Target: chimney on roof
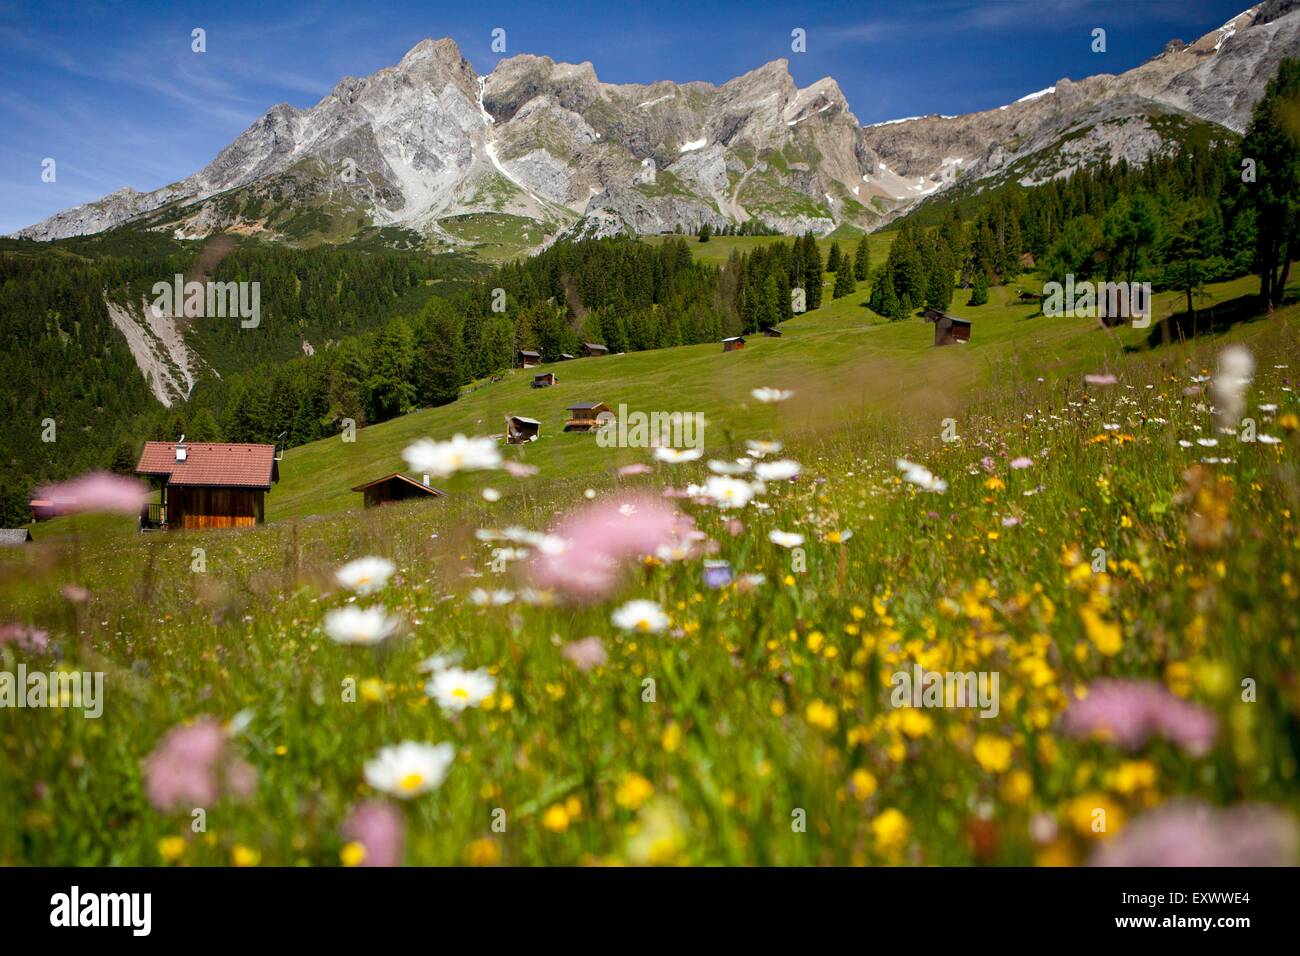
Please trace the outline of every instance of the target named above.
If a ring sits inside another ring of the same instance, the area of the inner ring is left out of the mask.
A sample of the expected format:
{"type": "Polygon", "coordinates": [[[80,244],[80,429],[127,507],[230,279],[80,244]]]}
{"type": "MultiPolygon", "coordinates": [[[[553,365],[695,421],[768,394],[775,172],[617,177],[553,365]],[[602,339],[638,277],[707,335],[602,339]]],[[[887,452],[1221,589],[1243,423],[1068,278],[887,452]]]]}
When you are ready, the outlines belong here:
{"type": "Polygon", "coordinates": [[[428,474],[423,474],[423,483],[425,487],[430,487],[430,479],[428,474]]]}
{"type": "Polygon", "coordinates": [[[175,457],[177,462],[185,462],[187,455],[187,450],[183,443],[184,443],[184,434],[182,434],[175,448],[175,457]]]}

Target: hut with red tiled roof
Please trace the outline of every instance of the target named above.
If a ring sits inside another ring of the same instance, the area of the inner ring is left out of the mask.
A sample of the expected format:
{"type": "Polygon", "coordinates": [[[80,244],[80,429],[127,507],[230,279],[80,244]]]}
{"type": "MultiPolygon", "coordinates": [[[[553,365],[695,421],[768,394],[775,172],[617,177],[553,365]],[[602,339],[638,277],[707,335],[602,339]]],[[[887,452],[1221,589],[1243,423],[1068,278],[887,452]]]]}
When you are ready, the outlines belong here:
{"type": "Polygon", "coordinates": [[[264,497],[279,476],[275,445],[252,444],[185,442],[183,438],[178,442],[147,441],[135,472],[152,481],[160,490],[160,503],[147,505],[141,519],[142,528],[225,528],[250,526],[265,521],[264,497]]]}

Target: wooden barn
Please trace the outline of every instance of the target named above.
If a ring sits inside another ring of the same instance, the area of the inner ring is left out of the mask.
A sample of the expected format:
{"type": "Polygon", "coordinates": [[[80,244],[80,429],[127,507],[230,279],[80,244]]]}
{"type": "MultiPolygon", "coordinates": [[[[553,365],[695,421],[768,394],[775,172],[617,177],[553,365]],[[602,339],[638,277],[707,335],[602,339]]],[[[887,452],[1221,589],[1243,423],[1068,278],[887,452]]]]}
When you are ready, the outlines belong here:
{"type": "Polygon", "coordinates": [[[583,343],[580,352],[583,357],[596,357],[608,355],[609,351],[608,347],[602,344],[596,343],[583,343]]]}
{"type": "Polygon", "coordinates": [[[33,498],[28,501],[34,523],[59,515],[59,505],[65,503],[65,499],[33,498]]]}
{"type": "Polygon", "coordinates": [[[0,529],[0,547],[18,546],[29,543],[33,540],[30,531],[25,528],[20,528],[16,529],[0,529]]]}
{"type": "Polygon", "coordinates": [[[279,479],[278,462],[275,446],[268,444],[249,444],[185,442],[147,441],[135,471],[148,479],[160,489],[160,503],[146,505],[141,517],[141,528],[178,528],[193,529],[245,527],[264,522],[264,496],[279,479]]]}
{"type": "Polygon", "coordinates": [[[508,415],[506,419],[506,444],[523,444],[538,439],[540,435],[540,421],[535,419],[517,415],[508,415]]]}
{"type": "Polygon", "coordinates": [[[722,342],[724,348],[724,352],[728,352],[745,348],[746,343],[744,338],[740,336],[724,338],[722,342]]]}
{"type": "Polygon", "coordinates": [[[933,308],[926,308],[924,315],[925,321],[935,323],[934,346],[968,342],[971,335],[971,321],[949,315],[933,308]]]}
{"type": "Polygon", "coordinates": [[[572,360],[576,357],[569,353],[561,353],[559,356],[558,361],[567,361],[572,360]]]}
{"type": "Polygon", "coordinates": [[[552,386],[556,384],[558,380],[553,372],[549,372],[535,374],[531,383],[531,388],[543,388],[552,386]]]}
{"type": "Polygon", "coordinates": [[[400,473],[394,473],[354,487],[351,491],[363,493],[364,507],[369,508],[389,503],[417,498],[437,498],[444,497],[446,493],[429,485],[426,475],[424,483],[418,482],[400,473]]]}
{"type": "Polygon", "coordinates": [[[777,338],[782,337],[783,333],[779,330],[773,327],[768,326],[761,329],[762,335],[766,337],[770,337],[777,338]]]}
{"type": "Polygon", "coordinates": [[[606,420],[614,415],[612,409],[606,404],[601,402],[575,404],[568,408],[571,414],[564,427],[564,431],[578,431],[589,432],[594,431],[601,427],[604,422],[599,418],[603,413],[607,416],[606,420]]]}
{"type": "Polygon", "coordinates": [[[534,367],[541,364],[542,360],[541,354],[537,351],[520,349],[517,353],[517,359],[518,367],[525,368],[534,367]]]}

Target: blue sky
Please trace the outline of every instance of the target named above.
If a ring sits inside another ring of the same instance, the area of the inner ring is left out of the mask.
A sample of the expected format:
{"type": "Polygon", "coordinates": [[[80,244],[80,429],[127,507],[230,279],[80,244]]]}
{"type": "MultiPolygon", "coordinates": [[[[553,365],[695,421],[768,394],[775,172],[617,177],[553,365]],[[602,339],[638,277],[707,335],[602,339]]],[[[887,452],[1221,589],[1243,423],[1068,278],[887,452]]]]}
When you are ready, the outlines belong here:
{"type": "Polygon", "coordinates": [[[246,2],[23,2],[0,0],[0,234],[128,185],[141,190],[155,189],[198,170],[275,102],[307,107],[329,93],[340,77],[365,75],[395,62],[421,38],[451,36],[480,73],[487,73],[502,55],[490,51],[493,28],[506,30],[507,54],[532,53],[570,62],[591,61],[604,82],[705,81],[718,83],[783,55],[801,87],[826,75],[836,77],[861,123],[928,113],[954,114],[999,106],[1068,77],[1123,71],[1158,53],[1169,38],[1195,39],[1250,6],[1249,0],[812,0],[797,4],[723,0],[529,3],[469,2],[246,2]],[[1092,28],[1107,29],[1107,53],[1090,52],[1092,28]],[[807,53],[791,53],[791,29],[807,31],[807,53]],[[206,30],[207,52],[191,52],[191,30],[206,30]],[[57,181],[42,182],[42,160],[57,160],[57,181]]]}

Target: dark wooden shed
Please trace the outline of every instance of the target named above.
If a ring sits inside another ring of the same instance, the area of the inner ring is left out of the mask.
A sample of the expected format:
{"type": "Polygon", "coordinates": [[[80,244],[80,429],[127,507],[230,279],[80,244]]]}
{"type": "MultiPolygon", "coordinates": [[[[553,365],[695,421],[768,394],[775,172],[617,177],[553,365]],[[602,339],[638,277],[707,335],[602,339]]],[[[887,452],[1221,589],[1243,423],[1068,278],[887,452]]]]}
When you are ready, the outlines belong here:
{"type": "Polygon", "coordinates": [[[518,367],[524,368],[533,367],[541,364],[542,360],[541,354],[533,350],[524,350],[522,349],[517,352],[517,359],[518,367]]]}
{"type": "Polygon", "coordinates": [[[609,351],[608,347],[599,343],[583,343],[581,349],[581,355],[584,357],[596,357],[608,355],[609,351]]]}
{"type": "Polygon", "coordinates": [[[728,352],[745,348],[746,343],[744,338],[739,335],[734,337],[725,338],[721,341],[724,347],[724,352],[728,352]]]}
{"type": "Polygon", "coordinates": [[[522,444],[535,440],[540,437],[540,421],[535,419],[516,415],[506,416],[506,444],[522,444]]]}
{"type": "Polygon", "coordinates": [[[927,308],[924,314],[925,321],[935,324],[934,346],[968,342],[971,335],[971,321],[949,315],[937,309],[927,308]]]}
{"type": "Polygon", "coordinates": [[[764,327],[761,331],[764,336],[769,337],[775,337],[777,338],[782,337],[783,332],[773,327],[764,327]]]}
{"type": "Polygon", "coordinates": [[[543,388],[552,386],[556,384],[558,380],[553,372],[549,372],[535,374],[531,383],[531,388],[543,388]]]}
{"type": "Polygon", "coordinates": [[[363,493],[364,506],[368,508],[399,501],[417,498],[437,498],[444,497],[446,493],[429,485],[414,480],[400,473],[394,473],[351,488],[355,492],[363,493]]]}

